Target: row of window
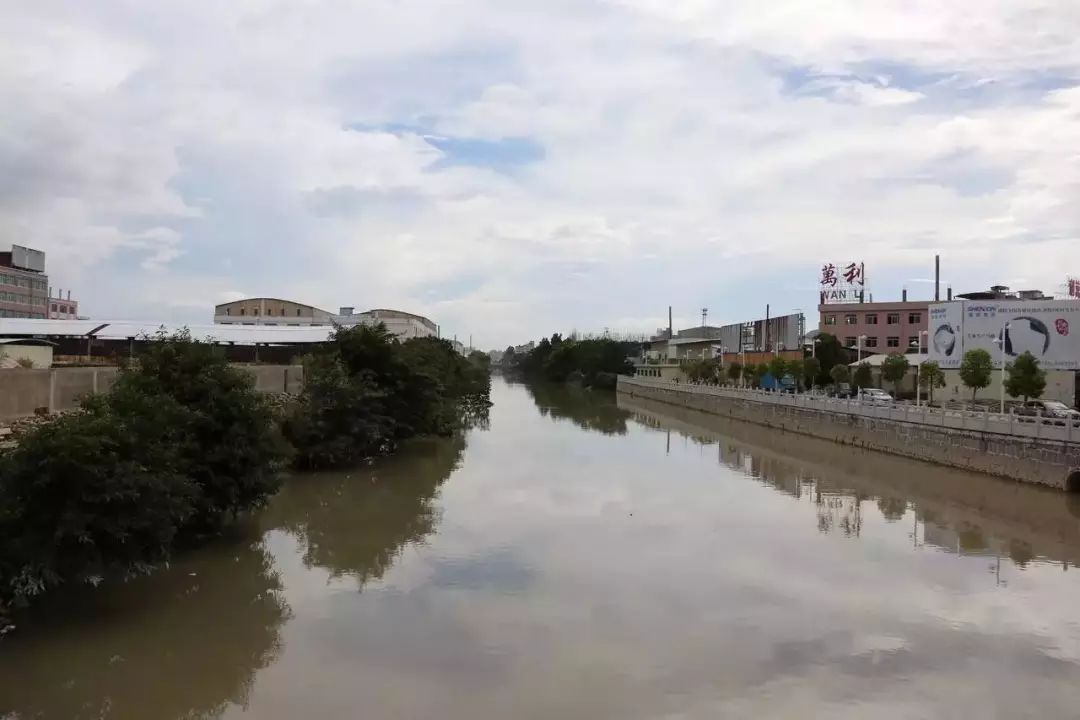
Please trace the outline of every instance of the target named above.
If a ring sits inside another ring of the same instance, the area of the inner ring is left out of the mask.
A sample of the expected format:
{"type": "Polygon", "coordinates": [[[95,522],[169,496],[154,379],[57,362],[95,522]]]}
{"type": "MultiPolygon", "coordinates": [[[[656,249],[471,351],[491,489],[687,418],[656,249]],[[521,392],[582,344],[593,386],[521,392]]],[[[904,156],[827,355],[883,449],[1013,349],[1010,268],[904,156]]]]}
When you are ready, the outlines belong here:
{"type": "Polygon", "coordinates": [[[45,299],[34,298],[28,295],[2,291],[0,291],[0,302],[6,302],[26,305],[41,306],[45,305],[45,299]]]}
{"type": "MultiPolygon", "coordinates": [[[[886,313],[886,324],[891,325],[898,325],[901,321],[901,313],[886,313]]],[[[922,317],[921,312],[910,312],[907,319],[908,324],[919,325],[922,321],[922,317]]],[[[858,314],[844,314],[844,325],[858,325],[858,314]]],[[[878,324],[878,313],[866,313],[864,320],[865,324],[872,325],[878,324]]],[[[834,314],[824,316],[825,325],[837,325],[838,316],[834,314]]]]}
{"type": "MultiPolygon", "coordinates": [[[[259,316],[260,312],[258,308],[253,308],[251,314],[254,316],[259,316]]],[[[274,316],[274,308],[267,308],[267,316],[274,316]]],[[[239,315],[244,317],[246,314],[245,308],[240,308],[239,315]]],[[[297,317],[301,316],[301,309],[297,308],[295,312],[297,317]]],[[[279,315],[284,317],[286,313],[283,307],[279,314],[279,315]]],[[[231,315],[231,308],[226,308],[226,315],[231,315]]]]}
{"type": "Polygon", "coordinates": [[[45,313],[33,313],[0,309],[0,318],[40,319],[45,319],[45,313]]]}
{"type": "MultiPolygon", "coordinates": [[[[879,338],[874,336],[868,336],[863,338],[863,342],[862,347],[871,349],[879,347],[879,338]]],[[[900,342],[901,338],[898,336],[890,336],[885,338],[887,348],[900,348],[900,342]]],[[[919,336],[909,336],[907,346],[909,348],[914,349],[919,347],[919,336]]],[[[859,339],[853,336],[845,337],[845,347],[855,347],[859,339]]]]}
{"type": "Polygon", "coordinates": [[[638,368],[636,371],[636,375],[641,376],[660,377],[661,374],[659,369],[655,368],[638,368]]]}
{"type": "Polygon", "coordinates": [[[43,291],[47,290],[47,280],[43,279],[39,279],[10,274],[0,273],[0,284],[5,284],[17,287],[21,287],[43,291]]]}
{"type": "Polygon", "coordinates": [[[56,313],[67,314],[76,312],[76,307],[65,304],[51,303],[50,310],[51,312],[56,313]]]}

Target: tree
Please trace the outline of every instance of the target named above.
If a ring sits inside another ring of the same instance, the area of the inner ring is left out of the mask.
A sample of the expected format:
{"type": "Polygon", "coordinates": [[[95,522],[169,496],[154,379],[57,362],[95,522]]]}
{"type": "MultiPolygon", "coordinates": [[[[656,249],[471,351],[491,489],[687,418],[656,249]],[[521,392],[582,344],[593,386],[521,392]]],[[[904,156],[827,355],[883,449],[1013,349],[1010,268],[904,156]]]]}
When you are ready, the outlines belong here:
{"type": "Polygon", "coordinates": [[[818,375],[818,384],[825,384],[829,383],[831,369],[838,364],[846,364],[851,361],[850,353],[844,349],[838,338],[828,333],[821,333],[816,339],[817,343],[815,355],[820,364],[821,369],[818,375]]]}
{"type": "Polygon", "coordinates": [[[1046,387],[1046,372],[1039,367],[1039,361],[1029,352],[1025,351],[1012,363],[1007,366],[1006,392],[1013,397],[1023,397],[1025,402],[1031,398],[1040,398],[1046,387]]]}
{"type": "Polygon", "coordinates": [[[974,403],[977,391],[989,386],[993,368],[992,359],[990,353],[983,349],[975,349],[965,352],[959,370],[959,375],[963,384],[972,390],[972,403],[974,403]]]}
{"type": "Polygon", "coordinates": [[[728,364],[727,369],[727,377],[733,382],[737,382],[742,377],[743,365],[736,361],[728,364]]]}
{"type": "Polygon", "coordinates": [[[883,362],[881,370],[883,380],[893,383],[894,389],[894,393],[899,397],[900,386],[910,367],[910,364],[907,357],[901,353],[890,353],[883,362]]]}
{"type": "Polygon", "coordinates": [[[773,377],[778,384],[787,372],[787,363],[785,359],[779,355],[775,355],[768,363],[768,371],[773,377]]]}
{"type": "Polygon", "coordinates": [[[868,362],[862,362],[857,366],[853,376],[853,385],[859,390],[873,386],[873,381],[872,369],[868,362]]]}
{"type": "Polygon", "coordinates": [[[829,375],[831,380],[834,384],[850,383],[850,369],[847,365],[837,364],[830,369],[829,375]]]}
{"type": "Polygon", "coordinates": [[[754,382],[756,386],[760,387],[764,376],[768,374],[770,369],[769,365],[765,363],[756,365],[754,375],[754,382]]]}
{"type": "Polygon", "coordinates": [[[944,374],[939,365],[936,361],[928,361],[921,364],[919,371],[919,383],[921,387],[928,390],[929,403],[933,403],[933,393],[935,388],[943,388],[946,384],[944,374]]]}
{"type": "Polygon", "coordinates": [[[742,378],[745,384],[751,385],[754,383],[757,370],[757,365],[750,363],[742,367],[742,378]]]}
{"type": "Polygon", "coordinates": [[[820,361],[815,357],[810,357],[803,360],[803,375],[806,388],[813,388],[821,371],[820,361]]]}
{"type": "Polygon", "coordinates": [[[802,387],[804,372],[804,361],[801,359],[796,359],[788,362],[786,368],[786,373],[791,375],[795,382],[797,389],[802,387]]]}
{"type": "Polygon", "coordinates": [[[285,448],[276,430],[269,401],[255,390],[252,375],[229,364],[221,350],[182,333],[156,335],[136,361],[123,368],[108,393],[85,398],[81,409],[25,434],[15,450],[0,459],[0,615],[5,604],[25,601],[61,583],[97,580],[109,574],[126,575],[143,571],[169,557],[180,538],[191,540],[219,528],[226,520],[265,501],[278,487],[285,448]]]}

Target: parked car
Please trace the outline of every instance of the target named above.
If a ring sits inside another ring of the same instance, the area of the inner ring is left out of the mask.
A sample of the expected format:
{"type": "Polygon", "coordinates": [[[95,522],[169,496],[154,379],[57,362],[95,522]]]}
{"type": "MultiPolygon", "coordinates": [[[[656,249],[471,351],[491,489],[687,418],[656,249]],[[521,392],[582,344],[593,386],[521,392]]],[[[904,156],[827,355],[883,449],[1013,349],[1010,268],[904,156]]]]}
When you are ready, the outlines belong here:
{"type": "Polygon", "coordinates": [[[852,389],[849,383],[837,383],[832,386],[828,392],[828,397],[845,399],[852,397],[852,389]]]}
{"type": "Polygon", "coordinates": [[[877,388],[864,388],[859,391],[859,397],[863,402],[884,403],[891,403],[895,402],[893,396],[884,390],[877,388]]]}
{"type": "Polygon", "coordinates": [[[1067,422],[1080,425],[1080,412],[1067,406],[1059,401],[1045,400],[1029,400],[1015,410],[1016,414],[1022,417],[1033,417],[1040,416],[1050,420],[1059,425],[1063,425],[1067,422]]]}

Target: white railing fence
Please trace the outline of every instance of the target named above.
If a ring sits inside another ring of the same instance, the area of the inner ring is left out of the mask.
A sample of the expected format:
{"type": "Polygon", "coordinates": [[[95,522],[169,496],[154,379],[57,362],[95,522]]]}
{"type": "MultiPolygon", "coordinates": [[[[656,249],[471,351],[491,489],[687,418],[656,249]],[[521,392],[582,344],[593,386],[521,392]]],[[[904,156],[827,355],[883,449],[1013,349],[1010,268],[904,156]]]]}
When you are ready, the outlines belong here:
{"type": "Polygon", "coordinates": [[[866,401],[854,398],[832,398],[814,395],[782,393],[723,385],[706,385],[650,378],[623,376],[618,380],[622,384],[669,389],[683,392],[722,397],[857,416],[946,428],[1069,443],[1080,443],[1080,421],[1042,416],[1025,416],[1009,413],[978,412],[967,410],[935,408],[910,404],[866,401]]]}

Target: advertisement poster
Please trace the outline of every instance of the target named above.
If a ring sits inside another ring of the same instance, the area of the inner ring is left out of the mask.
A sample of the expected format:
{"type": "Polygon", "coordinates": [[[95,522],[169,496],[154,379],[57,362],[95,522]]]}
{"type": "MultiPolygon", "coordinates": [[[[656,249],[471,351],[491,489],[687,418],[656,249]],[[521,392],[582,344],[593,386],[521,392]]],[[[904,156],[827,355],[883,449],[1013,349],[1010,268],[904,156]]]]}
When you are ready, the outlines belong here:
{"type": "Polygon", "coordinates": [[[958,368],[965,352],[979,347],[990,353],[996,367],[1000,367],[1003,341],[1005,362],[1010,362],[1025,352],[1030,352],[1046,370],[1080,370],[1080,306],[1070,301],[1027,301],[1003,300],[999,301],[963,301],[930,306],[930,359],[935,360],[944,368],[958,368]]]}

